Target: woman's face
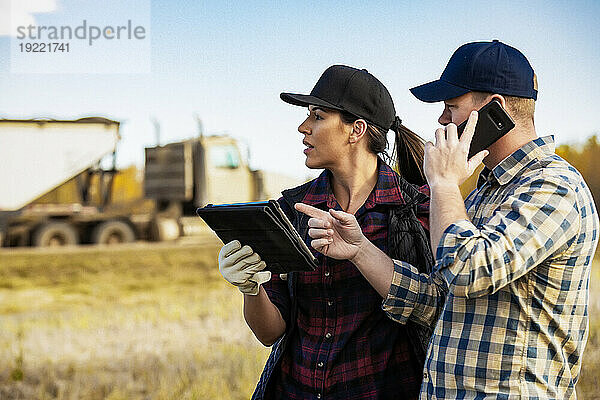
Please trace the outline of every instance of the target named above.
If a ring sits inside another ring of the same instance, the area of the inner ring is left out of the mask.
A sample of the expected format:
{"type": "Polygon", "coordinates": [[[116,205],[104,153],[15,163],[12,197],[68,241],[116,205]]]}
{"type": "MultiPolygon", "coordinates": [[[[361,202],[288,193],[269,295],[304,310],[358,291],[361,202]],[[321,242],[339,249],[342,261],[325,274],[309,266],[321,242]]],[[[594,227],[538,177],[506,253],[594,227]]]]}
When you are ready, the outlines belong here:
{"type": "Polygon", "coordinates": [[[306,147],[304,151],[306,158],[305,165],[309,168],[316,169],[325,168],[331,169],[337,165],[346,157],[349,144],[348,140],[351,129],[351,125],[343,124],[339,112],[332,110],[310,105],[308,109],[308,115],[304,122],[298,127],[298,131],[304,135],[303,143],[306,147]]]}

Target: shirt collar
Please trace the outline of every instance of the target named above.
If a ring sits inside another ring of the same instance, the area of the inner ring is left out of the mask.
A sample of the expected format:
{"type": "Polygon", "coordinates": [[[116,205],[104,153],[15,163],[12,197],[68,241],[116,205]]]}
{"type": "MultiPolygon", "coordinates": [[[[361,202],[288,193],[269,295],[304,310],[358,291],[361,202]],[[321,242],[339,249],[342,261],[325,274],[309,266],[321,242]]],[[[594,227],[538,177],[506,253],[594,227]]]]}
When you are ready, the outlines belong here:
{"type": "Polygon", "coordinates": [[[487,181],[491,182],[494,178],[500,185],[504,185],[520,174],[528,166],[530,162],[548,155],[554,154],[555,148],[554,135],[539,137],[527,143],[503,160],[491,170],[486,167],[480,173],[477,184],[478,188],[487,181]]]}
{"type": "MultiPolygon", "coordinates": [[[[374,207],[378,204],[386,204],[397,205],[404,204],[404,200],[400,192],[398,181],[398,174],[378,157],[378,174],[377,183],[365,202],[365,208],[369,209],[374,207]]],[[[303,199],[302,202],[313,206],[319,204],[326,203],[328,208],[336,208],[337,202],[331,188],[331,172],[325,169],[313,182],[310,186],[303,199]]]]}

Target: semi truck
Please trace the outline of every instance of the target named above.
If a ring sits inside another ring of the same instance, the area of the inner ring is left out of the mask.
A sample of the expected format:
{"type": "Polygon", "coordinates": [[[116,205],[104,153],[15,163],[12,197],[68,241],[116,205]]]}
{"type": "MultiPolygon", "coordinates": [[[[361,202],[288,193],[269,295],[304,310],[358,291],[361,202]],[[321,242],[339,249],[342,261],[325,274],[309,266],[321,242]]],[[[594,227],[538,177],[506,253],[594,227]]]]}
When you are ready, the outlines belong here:
{"type": "Polygon", "coordinates": [[[281,189],[298,184],[298,180],[284,175],[251,169],[238,141],[226,135],[214,136],[199,135],[188,140],[146,148],[143,177],[143,195],[135,199],[114,201],[113,190],[115,179],[121,173],[116,167],[116,151],[120,137],[118,121],[99,117],[89,117],[75,120],[31,119],[26,120],[0,119],[0,158],[4,166],[0,169],[0,245],[5,246],[60,246],[84,244],[109,244],[148,240],[155,241],[174,240],[183,235],[192,235],[207,231],[201,220],[195,216],[195,209],[206,204],[260,200],[278,197],[281,189]]]}

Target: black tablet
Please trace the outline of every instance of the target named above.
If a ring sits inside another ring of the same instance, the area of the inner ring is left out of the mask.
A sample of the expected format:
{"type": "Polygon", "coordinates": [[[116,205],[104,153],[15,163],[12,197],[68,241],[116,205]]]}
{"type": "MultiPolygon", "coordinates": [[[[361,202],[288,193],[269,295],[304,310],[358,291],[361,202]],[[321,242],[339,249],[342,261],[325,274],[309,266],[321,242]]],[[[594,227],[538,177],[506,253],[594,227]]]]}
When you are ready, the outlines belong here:
{"type": "Polygon", "coordinates": [[[236,239],[243,245],[249,245],[267,264],[266,269],[274,273],[280,274],[295,271],[311,271],[317,268],[316,259],[308,248],[276,201],[271,201],[232,204],[212,205],[197,209],[198,216],[202,218],[225,244],[236,239]]]}

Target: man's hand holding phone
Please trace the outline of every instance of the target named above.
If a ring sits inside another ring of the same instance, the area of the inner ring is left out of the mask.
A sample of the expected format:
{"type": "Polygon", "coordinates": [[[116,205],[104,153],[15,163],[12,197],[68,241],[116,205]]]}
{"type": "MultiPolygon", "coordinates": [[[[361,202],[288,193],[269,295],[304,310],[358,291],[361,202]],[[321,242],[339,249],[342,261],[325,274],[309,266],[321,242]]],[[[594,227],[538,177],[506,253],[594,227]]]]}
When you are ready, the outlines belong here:
{"type": "Polygon", "coordinates": [[[437,129],[435,135],[435,145],[431,142],[427,142],[425,146],[424,159],[424,169],[427,180],[431,187],[439,185],[461,185],[468,177],[472,175],[477,167],[490,152],[487,150],[482,150],[469,159],[468,158],[469,151],[477,123],[478,115],[478,111],[473,111],[470,115],[465,127],[464,131],[459,139],[457,127],[455,124],[448,124],[446,127],[437,129]]]}

